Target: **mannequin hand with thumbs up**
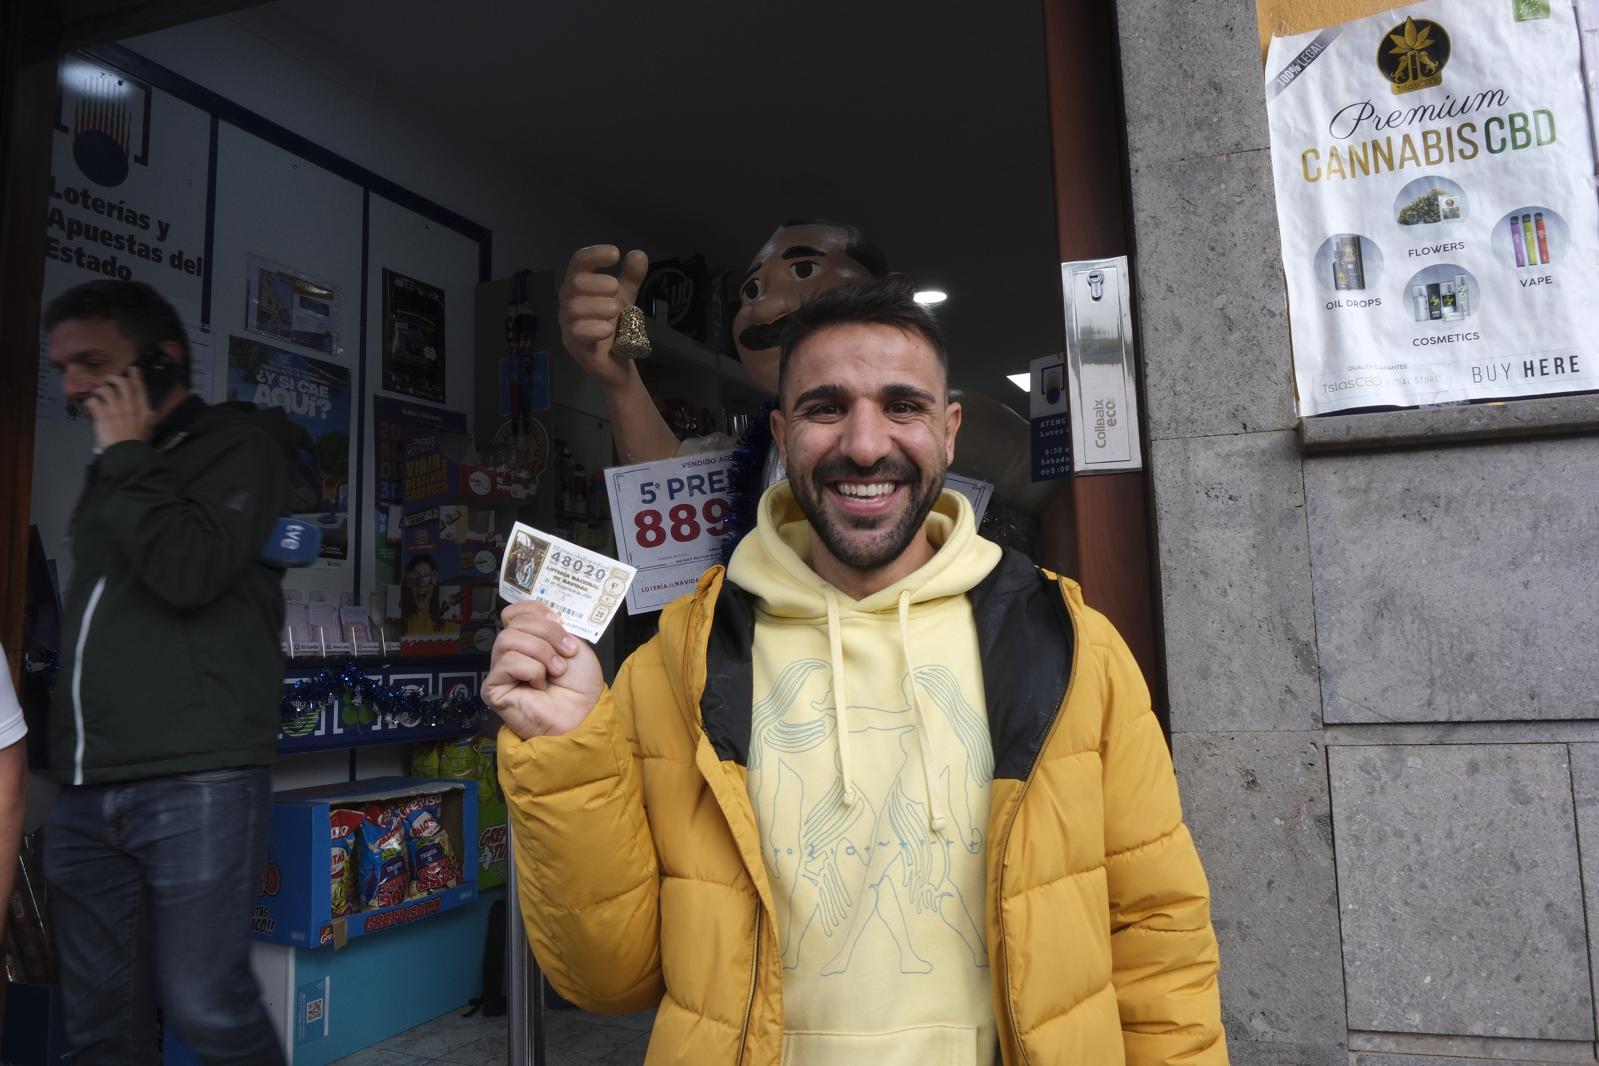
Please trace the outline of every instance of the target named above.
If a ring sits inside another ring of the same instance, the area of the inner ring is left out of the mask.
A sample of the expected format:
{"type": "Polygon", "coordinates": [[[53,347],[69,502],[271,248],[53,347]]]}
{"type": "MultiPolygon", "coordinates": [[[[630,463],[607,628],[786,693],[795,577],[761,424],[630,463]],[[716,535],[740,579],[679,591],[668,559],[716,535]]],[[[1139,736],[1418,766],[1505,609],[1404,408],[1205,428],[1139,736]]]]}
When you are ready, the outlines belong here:
{"type": "Polygon", "coordinates": [[[615,245],[596,245],[578,249],[571,258],[558,297],[562,343],[568,353],[602,388],[612,419],[612,430],[620,460],[627,464],[669,458],[676,454],[679,443],[658,412],[632,361],[612,353],[619,319],[624,308],[633,303],[648,272],[649,258],[640,250],[629,251],[624,259],[615,245]],[[621,262],[619,276],[603,272],[621,262]]]}

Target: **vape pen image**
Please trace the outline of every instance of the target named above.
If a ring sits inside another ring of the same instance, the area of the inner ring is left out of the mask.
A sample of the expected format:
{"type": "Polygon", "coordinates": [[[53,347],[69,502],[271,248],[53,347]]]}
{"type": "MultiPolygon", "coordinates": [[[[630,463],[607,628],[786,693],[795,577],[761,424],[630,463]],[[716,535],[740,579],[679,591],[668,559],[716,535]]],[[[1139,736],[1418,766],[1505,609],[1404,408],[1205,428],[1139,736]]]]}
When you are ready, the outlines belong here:
{"type": "Polygon", "coordinates": [[[1514,253],[1516,266],[1519,268],[1527,265],[1523,249],[1523,244],[1521,230],[1521,215],[1511,215],[1509,222],[1511,233],[1511,242],[1514,253]]]}
{"type": "Polygon", "coordinates": [[[1334,290],[1363,290],[1365,286],[1362,255],[1359,236],[1352,234],[1341,234],[1333,236],[1333,258],[1332,265],[1334,290]]]}
{"type": "Polygon", "coordinates": [[[1540,261],[1538,257],[1533,225],[1533,216],[1529,213],[1522,216],[1522,230],[1526,251],[1527,265],[1539,265],[1540,261]]]}
{"type": "Polygon", "coordinates": [[[1537,212],[1534,217],[1535,221],[1536,241],[1542,263],[1547,264],[1552,261],[1550,255],[1546,229],[1543,212],[1537,212]]]}

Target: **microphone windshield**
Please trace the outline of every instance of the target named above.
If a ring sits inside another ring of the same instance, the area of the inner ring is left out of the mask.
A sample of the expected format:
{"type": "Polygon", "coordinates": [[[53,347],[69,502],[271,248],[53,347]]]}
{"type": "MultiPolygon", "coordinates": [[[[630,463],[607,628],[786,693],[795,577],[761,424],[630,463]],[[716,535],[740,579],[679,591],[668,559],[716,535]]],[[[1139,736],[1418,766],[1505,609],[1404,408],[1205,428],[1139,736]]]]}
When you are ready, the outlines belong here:
{"type": "Polygon", "coordinates": [[[279,568],[297,568],[311,565],[317,560],[321,539],[321,531],[317,526],[293,517],[279,517],[258,554],[259,561],[279,568]]]}

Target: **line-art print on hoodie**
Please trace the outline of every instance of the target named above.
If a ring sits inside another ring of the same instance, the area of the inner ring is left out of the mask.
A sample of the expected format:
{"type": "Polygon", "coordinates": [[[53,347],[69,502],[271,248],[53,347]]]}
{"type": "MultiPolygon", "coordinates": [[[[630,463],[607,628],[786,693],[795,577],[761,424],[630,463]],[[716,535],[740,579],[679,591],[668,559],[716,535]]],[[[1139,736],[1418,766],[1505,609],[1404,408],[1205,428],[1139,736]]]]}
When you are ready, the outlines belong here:
{"type": "Polygon", "coordinates": [[[884,1039],[901,1049],[961,1047],[960,1061],[988,1062],[995,1032],[987,938],[984,926],[988,814],[994,764],[976,633],[966,592],[997,564],[1001,550],[976,535],[969,504],[955,492],[944,492],[928,521],[936,556],[915,573],[859,602],[831,587],[803,562],[810,532],[785,484],[765,494],[763,524],[738,546],[728,576],[755,596],[754,685],[747,783],[776,911],[776,940],[783,959],[786,1047],[806,1061],[880,1062],[884,1039]]]}
{"type": "Polygon", "coordinates": [[[923,747],[918,741],[909,691],[895,708],[850,705],[845,712],[853,746],[864,764],[879,767],[876,792],[857,778],[857,803],[843,804],[843,779],[837,775],[818,797],[813,783],[839,773],[832,740],[838,724],[831,685],[824,684],[830,666],[823,660],[803,658],[785,668],[770,695],[755,704],[749,768],[773,890],[786,899],[779,939],[786,969],[797,968],[802,941],[814,929],[837,945],[821,974],[842,973],[872,918],[880,918],[896,944],[902,973],[929,973],[933,966],[916,948],[907,915],[935,914],[966,945],[974,967],[987,968],[986,946],[980,925],[981,899],[973,906],[954,877],[953,847],[981,857],[986,839],[976,799],[985,797],[992,778],[992,751],[983,720],[961,693],[954,674],[944,666],[919,667],[915,679],[924,699],[931,701],[960,745],[941,748],[931,776],[949,814],[948,833],[932,833],[927,804],[912,797],[921,792],[923,747]],[[812,678],[823,679],[823,695],[812,698],[812,678]],[[840,943],[835,934],[847,918],[850,925],[840,943]],[[806,780],[813,782],[811,804],[806,804],[806,780]]]}

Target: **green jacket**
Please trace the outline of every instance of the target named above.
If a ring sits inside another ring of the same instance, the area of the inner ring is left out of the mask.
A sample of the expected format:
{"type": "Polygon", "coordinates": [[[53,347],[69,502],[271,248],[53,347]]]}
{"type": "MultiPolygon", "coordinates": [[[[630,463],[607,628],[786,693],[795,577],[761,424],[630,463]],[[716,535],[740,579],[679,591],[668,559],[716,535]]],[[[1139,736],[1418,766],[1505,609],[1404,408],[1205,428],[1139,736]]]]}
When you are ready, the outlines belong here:
{"type": "Polygon", "coordinates": [[[161,423],[152,443],[123,442],[106,449],[91,464],[70,524],[73,562],[50,725],[52,770],[63,784],[98,784],[228,767],[269,764],[274,760],[282,679],[279,633],[284,622],[280,571],[257,561],[258,552],[284,506],[289,478],[289,423],[280,411],[257,411],[242,405],[209,406],[191,397],[161,423]]]}

